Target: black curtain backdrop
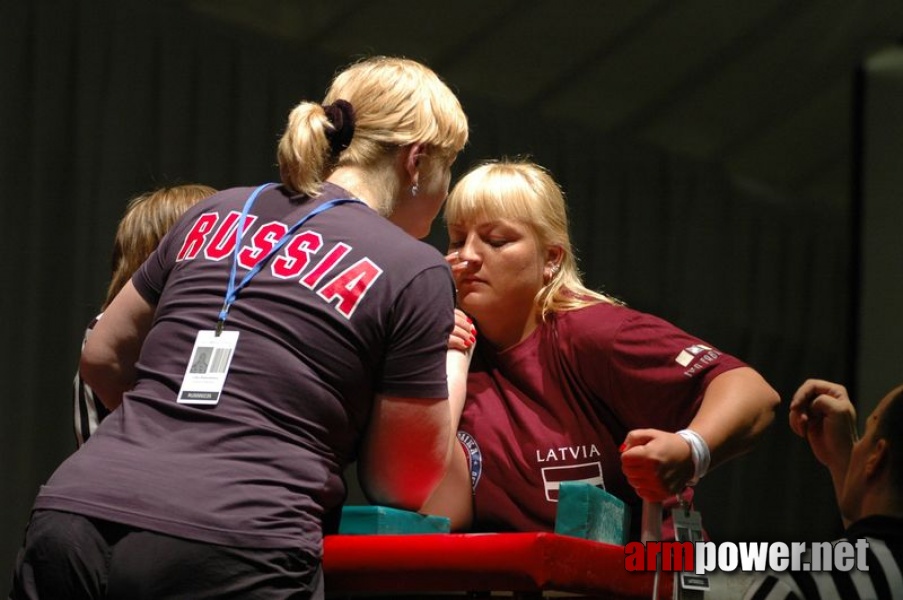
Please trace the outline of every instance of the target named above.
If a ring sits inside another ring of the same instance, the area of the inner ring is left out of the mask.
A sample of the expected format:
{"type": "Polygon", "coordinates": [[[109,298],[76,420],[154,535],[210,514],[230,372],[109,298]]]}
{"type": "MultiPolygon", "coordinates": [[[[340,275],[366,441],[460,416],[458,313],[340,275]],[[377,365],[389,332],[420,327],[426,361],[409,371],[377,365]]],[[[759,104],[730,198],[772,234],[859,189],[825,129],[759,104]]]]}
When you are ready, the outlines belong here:
{"type": "MultiPolygon", "coordinates": [[[[289,110],[301,99],[320,100],[334,72],[355,57],[320,57],[304,47],[268,40],[206,20],[167,2],[72,0],[6,0],[0,4],[0,189],[2,193],[2,392],[0,396],[0,586],[5,585],[37,488],[73,449],[71,384],[84,327],[97,310],[107,285],[113,232],[129,197],[165,183],[201,182],[220,188],[276,180],[275,147],[289,110]]],[[[797,385],[808,375],[845,381],[849,376],[851,239],[846,210],[816,209],[800,199],[784,198],[752,183],[733,180],[718,167],[675,157],[628,139],[616,139],[461,96],[472,123],[472,142],[457,163],[458,172],[485,158],[528,155],[553,171],[568,195],[575,246],[588,283],[668,320],[753,364],[778,389],[784,401],[772,428],[755,451],[710,474],[699,486],[697,497],[704,521],[714,539],[803,541],[833,537],[840,529],[829,478],[787,426],[787,404],[797,385]]],[[[442,224],[437,221],[428,243],[444,248],[442,224]]]]}

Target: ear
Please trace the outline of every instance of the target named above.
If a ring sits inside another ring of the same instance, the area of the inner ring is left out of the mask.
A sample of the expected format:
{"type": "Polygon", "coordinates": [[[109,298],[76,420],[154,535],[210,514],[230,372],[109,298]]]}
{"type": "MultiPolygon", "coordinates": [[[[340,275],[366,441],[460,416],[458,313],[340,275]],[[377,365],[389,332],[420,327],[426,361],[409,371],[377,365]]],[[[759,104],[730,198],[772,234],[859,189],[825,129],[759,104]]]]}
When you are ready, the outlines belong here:
{"type": "Polygon", "coordinates": [[[551,245],[546,250],[546,261],[547,267],[551,268],[554,266],[560,267],[564,256],[563,248],[557,245],[551,245]]]}
{"type": "Polygon", "coordinates": [[[870,479],[880,473],[884,466],[889,461],[888,456],[887,440],[881,437],[875,444],[868,456],[864,467],[866,477],[870,479]]]}
{"type": "Polygon", "coordinates": [[[421,160],[425,154],[425,145],[420,143],[415,143],[403,148],[405,169],[410,177],[413,184],[418,184],[419,171],[421,160]]]}

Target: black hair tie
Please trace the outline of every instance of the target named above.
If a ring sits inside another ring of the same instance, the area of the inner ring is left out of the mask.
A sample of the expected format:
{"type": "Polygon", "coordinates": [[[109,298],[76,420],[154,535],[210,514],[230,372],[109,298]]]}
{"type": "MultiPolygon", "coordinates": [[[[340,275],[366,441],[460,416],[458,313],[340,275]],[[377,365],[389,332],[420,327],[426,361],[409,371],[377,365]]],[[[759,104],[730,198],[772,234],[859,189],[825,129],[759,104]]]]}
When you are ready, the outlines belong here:
{"type": "Polygon", "coordinates": [[[332,156],[336,157],[349,146],[353,137],[355,130],[355,112],[351,103],[345,100],[340,99],[331,104],[322,106],[328,119],[333,126],[333,129],[327,130],[326,135],[329,142],[332,156]]]}

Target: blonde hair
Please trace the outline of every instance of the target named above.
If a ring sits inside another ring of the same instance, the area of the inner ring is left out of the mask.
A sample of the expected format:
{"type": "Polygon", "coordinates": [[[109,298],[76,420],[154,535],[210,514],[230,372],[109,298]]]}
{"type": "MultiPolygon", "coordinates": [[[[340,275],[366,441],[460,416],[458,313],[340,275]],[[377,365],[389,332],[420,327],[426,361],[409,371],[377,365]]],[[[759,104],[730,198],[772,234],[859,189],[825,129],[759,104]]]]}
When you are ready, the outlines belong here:
{"type": "Polygon", "coordinates": [[[130,201],[117,229],[111,260],[112,276],[102,308],[104,311],[135,272],[159,244],[165,234],[186,210],[201,200],[213,194],[218,190],[208,186],[197,184],[186,184],[177,186],[165,187],[139,195],[130,201]]]}
{"type": "Polygon", "coordinates": [[[562,250],[559,269],[539,292],[535,300],[543,319],[551,312],[574,310],[602,302],[621,304],[618,300],[588,288],[583,284],[569,236],[567,211],[563,192],[547,170],[535,163],[519,160],[501,160],[487,162],[469,171],[452,189],[445,206],[445,221],[451,225],[485,219],[506,219],[520,222],[532,230],[541,248],[558,247],[562,250]]]}
{"type": "Polygon", "coordinates": [[[336,156],[332,156],[327,134],[333,127],[321,104],[304,101],[297,105],[289,115],[287,127],[278,145],[277,158],[283,183],[295,191],[310,195],[318,194],[326,177],[338,166],[354,166],[381,173],[382,203],[389,202],[395,197],[398,185],[392,169],[392,158],[397,148],[416,143],[425,144],[429,155],[450,162],[461,150],[468,140],[468,123],[460,103],[454,94],[430,68],[410,59],[376,56],[353,64],[335,77],[322,103],[327,105],[343,99],[353,106],[355,130],[349,146],[336,156]]]}

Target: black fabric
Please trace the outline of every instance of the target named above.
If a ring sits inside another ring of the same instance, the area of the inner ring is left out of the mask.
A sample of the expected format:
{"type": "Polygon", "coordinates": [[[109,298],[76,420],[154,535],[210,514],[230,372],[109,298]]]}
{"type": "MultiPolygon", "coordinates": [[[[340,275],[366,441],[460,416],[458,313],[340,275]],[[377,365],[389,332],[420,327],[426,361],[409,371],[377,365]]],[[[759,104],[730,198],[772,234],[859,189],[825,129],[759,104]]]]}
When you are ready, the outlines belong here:
{"type": "Polygon", "coordinates": [[[318,599],[323,597],[322,577],[318,559],[297,551],[244,549],[197,543],[69,513],[53,511],[35,511],[16,565],[10,600],[53,600],[65,598],[71,600],[157,600],[176,599],[207,600],[232,599],[287,600],[318,599]]]}

